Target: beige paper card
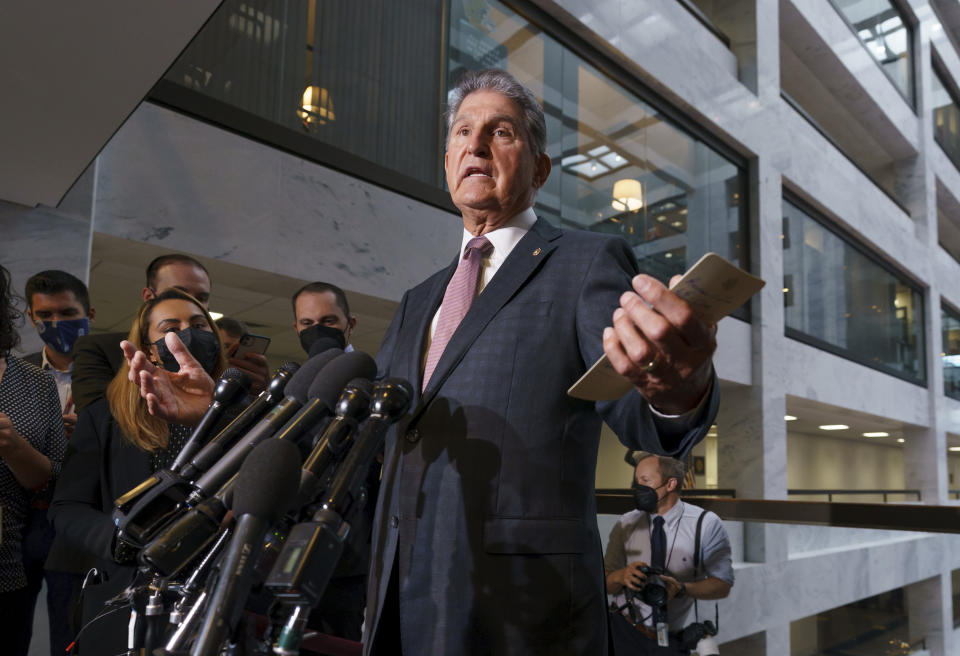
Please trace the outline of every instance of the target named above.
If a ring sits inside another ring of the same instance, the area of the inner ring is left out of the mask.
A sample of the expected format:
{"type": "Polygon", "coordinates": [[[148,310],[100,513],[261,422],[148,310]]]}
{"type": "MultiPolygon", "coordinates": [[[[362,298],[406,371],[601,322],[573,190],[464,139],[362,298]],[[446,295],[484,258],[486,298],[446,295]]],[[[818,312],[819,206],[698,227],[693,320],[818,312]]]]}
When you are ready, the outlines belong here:
{"type": "MultiPolygon", "coordinates": [[[[697,317],[706,323],[716,323],[743,304],[765,285],[765,281],[741,269],[715,253],[707,253],[670,289],[690,305],[697,317]]],[[[594,364],[568,391],[569,396],[592,401],[620,399],[634,387],[630,381],[616,372],[604,353],[594,364]]]]}

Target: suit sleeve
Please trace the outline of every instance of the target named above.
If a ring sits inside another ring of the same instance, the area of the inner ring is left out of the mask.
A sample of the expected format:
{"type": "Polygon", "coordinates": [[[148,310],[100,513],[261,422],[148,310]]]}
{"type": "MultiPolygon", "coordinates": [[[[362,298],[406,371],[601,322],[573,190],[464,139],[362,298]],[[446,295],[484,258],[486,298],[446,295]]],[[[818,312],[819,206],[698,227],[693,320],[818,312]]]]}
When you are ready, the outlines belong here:
{"type": "MultiPolygon", "coordinates": [[[[639,271],[636,261],[626,242],[620,239],[610,239],[601,241],[579,293],[577,308],[577,330],[581,353],[586,367],[590,367],[603,353],[602,336],[604,328],[611,325],[613,312],[619,305],[619,297],[631,288],[631,280],[639,271]]],[[[646,400],[634,389],[617,401],[597,402],[597,411],[616,434],[622,443],[632,449],[638,449],[683,459],[696,443],[703,439],[716,415],[719,401],[715,379],[710,395],[696,420],[686,430],[672,431],[662,422],[656,422],[646,400]]]]}
{"type": "MultiPolygon", "coordinates": [[[[405,292],[389,326],[377,354],[376,360],[378,369],[378,380],[390,376],[389,368],[392,361],[397,339],[402,325],[408,298],[410,292],[405,292]]],[[[415,380],[410,383],[416,384],[415,380]]]]}
{"type": "Polygon", "coordinates": [[[101,473],[101,458],[110,454],[103,454],[106,433],[109,429],[109,422],[104,420],[107,409],[104,404],[95,405],[80,412],[76,428],[68,444],[66,456],[50,509],[51,520],[58,535],[62,535],[72,548],[82,548],[99,557],[110,559],[113,536],[113,524],[109,515],[102,510],[101,473]]]}
{"type": "MultiPolygon", "coordinates": [[[[85,336],[77,340],[75,347],[72,380],[72,393],[77,413],[96,401],[105,397],[107,387],[116,373],[110,359],[104,350],[104,345],[94,336],[85,336]]],[[[119,351],[119,340],[116,347],[119,351]]]]}

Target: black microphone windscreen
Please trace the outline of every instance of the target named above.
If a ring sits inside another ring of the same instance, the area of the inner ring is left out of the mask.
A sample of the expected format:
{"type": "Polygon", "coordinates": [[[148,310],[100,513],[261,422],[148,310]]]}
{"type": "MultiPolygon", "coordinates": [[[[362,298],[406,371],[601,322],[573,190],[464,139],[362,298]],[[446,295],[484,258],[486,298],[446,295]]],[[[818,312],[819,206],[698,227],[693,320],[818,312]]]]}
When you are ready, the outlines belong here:
{"type": "Polygon", "coordinates": [[[231,367],[226,369],[221,376],[221,381],[226,380],[232,381],[239,385],[244,391],[244,393],[248,393],[252,384],[251,378],[246,373],[235,367],[231,367]]]}
{"type": "Polygon", "coordinates": [[[301,404],[305,404],[309,398],[308,391],[320,371],[329,363],[343,353],[340,349],[330,349],[311,358],[299,368],[288,383],[284,391],[287,396],[294,396],[301,404]]]}
{"type": "Polygon", "coordinates": [[[291,441],[268,439],[255,447],[243,463],[238,473],[233,495],[233,513],[238,517],[246,514],[265,519],[272,523],[277,522],[295,499],[299,484],[301,461],[299,448],[291,441]]]}
{"type": "Polygon", "coordinates": [[[319,373],[308,391],[308,399],[319,398],[328,408],[333,408],[347,383],[356,378],[372,379],[377,373],[376,363],[370,355],[360,351],[353,351],[344,354],[332,362],[319,373]]]}

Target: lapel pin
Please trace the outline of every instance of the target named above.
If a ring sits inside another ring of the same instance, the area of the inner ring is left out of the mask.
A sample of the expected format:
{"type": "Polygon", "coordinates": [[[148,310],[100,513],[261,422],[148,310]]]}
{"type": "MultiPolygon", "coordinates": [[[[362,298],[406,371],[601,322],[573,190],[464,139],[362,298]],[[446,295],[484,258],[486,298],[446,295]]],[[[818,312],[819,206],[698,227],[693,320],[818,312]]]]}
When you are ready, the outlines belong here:
{"type": "Polygon", "coordinates": [[[542,252],[541,248],[536,248],[532,253],[533,256],[537,256],[542,252]]]}

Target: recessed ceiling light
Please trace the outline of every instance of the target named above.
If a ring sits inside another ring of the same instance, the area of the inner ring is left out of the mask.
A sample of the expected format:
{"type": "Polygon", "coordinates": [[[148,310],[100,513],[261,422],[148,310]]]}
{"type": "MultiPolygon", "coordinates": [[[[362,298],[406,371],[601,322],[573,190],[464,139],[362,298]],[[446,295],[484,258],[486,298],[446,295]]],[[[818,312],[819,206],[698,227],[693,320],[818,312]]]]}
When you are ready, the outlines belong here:
{"type": "Polygon", "coordinates": [[[897,441],[899,443],[904,443],[905,441],[905,439],[903,438],[898,438],[897,441]]]}
{"type": "Polygon", "coordinates": [[[797,420],[797,417],[790,415],[784,415],[784,420],[790,422],[788,421],[793,421],[797,420]]]}
{"type": "Polygon", "coordinates": [[[841,424],[828,424],[826,425],[820,425],[819,428],[820,430],[829,431],[845,430],[849,428],[849,426],[841,424]]]}
{"type": "Polygon", "coordinates": [[[884,432],[864,432],[863,435],[865,437],[888,437],[890,433],[884,432]]]}
{"type": "Polygon", "coordinates": [[[949,447],[949,449],[948,450],[952,452],[960,452],[960,446],[955,446],[953,447],[949,447]]]}
{"type": "Polygon", "coordinates": [[[216,321],[220,319],[224,316],[222,313],[212,311],[208,311],[211,317],[214,321],[216,321]]]}

